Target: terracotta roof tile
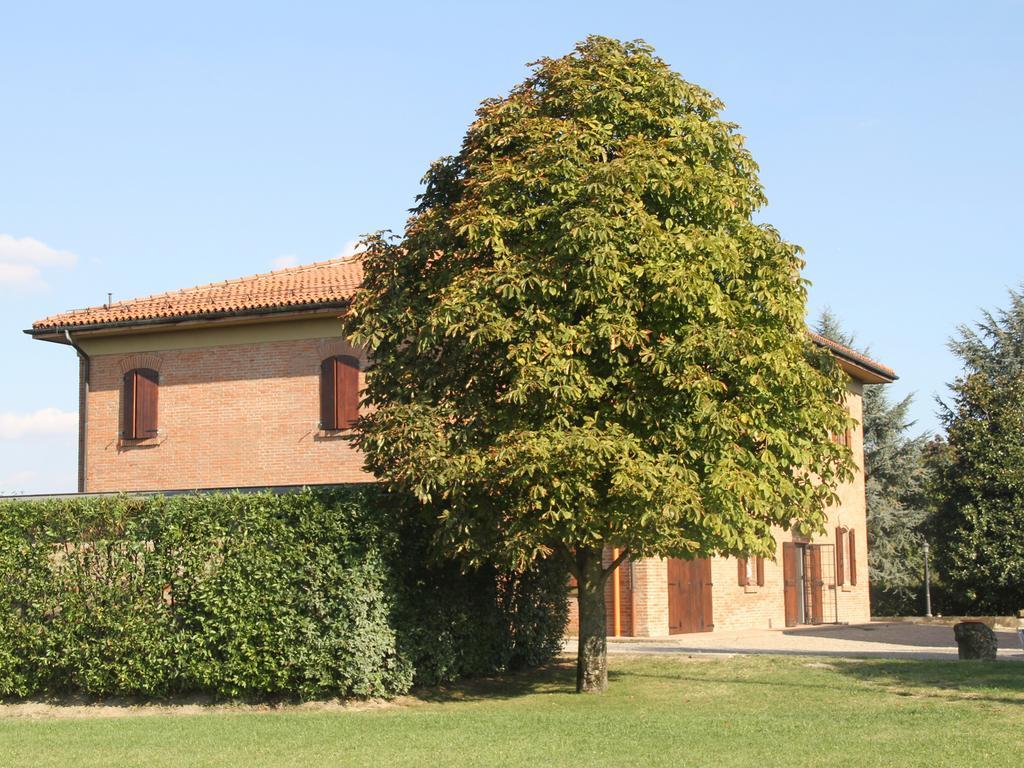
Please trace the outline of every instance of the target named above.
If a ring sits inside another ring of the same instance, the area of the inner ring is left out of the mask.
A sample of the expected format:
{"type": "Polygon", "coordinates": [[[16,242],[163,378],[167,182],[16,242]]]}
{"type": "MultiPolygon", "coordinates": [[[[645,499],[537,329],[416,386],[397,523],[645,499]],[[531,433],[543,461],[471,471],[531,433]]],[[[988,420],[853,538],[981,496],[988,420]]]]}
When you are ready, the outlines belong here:
{"type": "MultiPolygon", "coordinates": [[[[32,333],[43,333],[75,328],[147,321],[174,321],[236,313],[258,314],[265,312],[322,305],[343,304],[351,299],[362,283],[362,259],[358,256],[336,259],[114,303],[107,305],[63,312],[34,322],[32,333]]],[[[853,364],[891,381],[897,376],[892,370],[845,346],[808,330],[810,338],[853,364]]]]}
{"type": "Polygon", "coordinates": [[[362,280],[362,262],[359,256],[326,261],[205,285],[56,314],[33,323],[32,332],[68,328],[96,326],[118,323],[167,320],[185,320],[191,317],[246,312],[254,313],[320,304],[343,303],[351,299],[362,280]]]}

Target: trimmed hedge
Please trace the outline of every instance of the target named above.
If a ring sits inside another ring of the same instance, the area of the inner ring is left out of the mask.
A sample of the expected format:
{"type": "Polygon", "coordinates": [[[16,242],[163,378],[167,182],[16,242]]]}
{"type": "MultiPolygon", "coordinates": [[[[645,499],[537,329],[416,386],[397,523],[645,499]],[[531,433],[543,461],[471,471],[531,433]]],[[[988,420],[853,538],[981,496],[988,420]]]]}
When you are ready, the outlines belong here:
{"type": "Polygon", "coordinates": [[[558,652],[566,618],[565,578],[550,562],[518,575],[483,568],[465,574],[453,563],[429,562],[432,527],[374,485],[280,493],[85,498],[0,502],[0,698],[78,691],[90,695],[164,695],[199,692],[234,698],[353,696],[391,696],[408,690],[414,682],[432,684],[468,675],[487,674],[544,662],[558,652]]]}

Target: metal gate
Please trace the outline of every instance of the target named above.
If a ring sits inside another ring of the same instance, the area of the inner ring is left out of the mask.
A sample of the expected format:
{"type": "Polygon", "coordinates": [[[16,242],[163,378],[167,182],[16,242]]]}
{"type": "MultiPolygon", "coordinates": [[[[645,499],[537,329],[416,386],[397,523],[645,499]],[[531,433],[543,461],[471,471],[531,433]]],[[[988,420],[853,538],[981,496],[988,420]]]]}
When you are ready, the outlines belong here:
{"type": "Polygon", "coordinates": [[[812,544],[804,542],[784,542],[783,547],[783,560],[785,623],[787,627],[810,624],[838,623],[835,559],[835,547],[830,544],[812,544]]]}
{"type": "Polygon", "coordinates": [[[804,567],[804,596],[805,614],[810,620],[810,624],[831,624],[838,623],[835,547],[833,544],[816,544],[803,547],[804,567]]]}

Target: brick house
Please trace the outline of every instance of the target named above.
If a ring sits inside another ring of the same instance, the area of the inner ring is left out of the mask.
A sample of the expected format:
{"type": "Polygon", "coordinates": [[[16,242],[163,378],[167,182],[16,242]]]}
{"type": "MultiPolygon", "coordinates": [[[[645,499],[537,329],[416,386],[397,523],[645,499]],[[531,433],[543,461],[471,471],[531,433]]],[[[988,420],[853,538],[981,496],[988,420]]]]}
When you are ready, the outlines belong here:
{"type": "MultiPolygon", "coordinates": [[[[348,483],[372,480],[345,434],[356,414],[367,357],[342,337],[339,317],[362,281],[359,258],[334,260],[59,314],[38,321],[27,331],[33,338],[72,346],[79,355],[79,492],[150,491],[348,483]]],[[[693,561],[654,558],[625,563],[608,582],[609,635],[654,636],[722,629],[777,627],[808,623],[861,622],[870,619],[862,432],[859,427],[837,439],[850,445],[859,469],[854,480],[839,490],[841,504],[829,512],[829,535],[809,537],[778,531],[775,560],[718,558],[693,561]]],[[[854,419],[861,421],[863,385],[894,382],[893,371],[833,341],[811,334],[815,342],[831,351],[849,377],[847,404],[854,419]]]]}

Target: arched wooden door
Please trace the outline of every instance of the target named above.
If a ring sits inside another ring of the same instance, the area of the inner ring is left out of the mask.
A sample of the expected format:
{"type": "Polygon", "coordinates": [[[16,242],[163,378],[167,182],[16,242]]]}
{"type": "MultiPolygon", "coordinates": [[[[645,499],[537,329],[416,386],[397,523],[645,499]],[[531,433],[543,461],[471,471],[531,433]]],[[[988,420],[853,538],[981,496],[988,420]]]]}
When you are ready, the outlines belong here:
{"type": "Polygon", "coordinates": [[[711,564],[709,558],[694,560],[668,559],[668,592],[669,630],[670,634],[677,634],[713,631],[711,564]]]}

